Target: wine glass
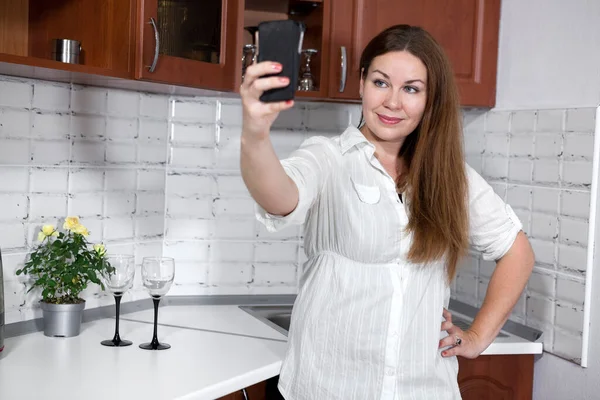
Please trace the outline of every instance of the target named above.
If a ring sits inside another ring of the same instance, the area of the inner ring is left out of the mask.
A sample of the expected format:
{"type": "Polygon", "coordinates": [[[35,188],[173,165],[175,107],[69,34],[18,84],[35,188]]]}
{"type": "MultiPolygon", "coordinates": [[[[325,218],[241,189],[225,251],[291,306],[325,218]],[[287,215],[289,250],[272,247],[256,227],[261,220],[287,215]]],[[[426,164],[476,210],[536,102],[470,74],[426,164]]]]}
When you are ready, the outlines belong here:
{"type": "Polygon", "coordinates": [[[174,279],[175,267],[174,259],[169,257],[144,257],[142,263],[142,281],[144,286],[152,297],[154,305],[154,328],[152,342],[140,344],[139,347],[146,350],[160,350],[169,349],[171,346],[165,343],[159,343],[157,336],[157,330],[158,308],[160,300],[169,290],[174,279]]]}
{"type": "Polygon", "coordinates": [[[119,333],[120,301],[123,295],[132,285],[135,273],[135,266],[134,257],[130,255],[111,255],[107,257],[107,267],[101,273],[101,278],[106,288],[114,295],[116,307],[116,314],[115,333],[112,340],[105,340],[101,342],[102,346],[121,347],[132,345],[131,341],[121,339],[119,333]]]}
{"type": "Polygon", "coordinates": [[[303,91],[312,91],[316,90],[313,77],[310,69],[311,57],[318,52],[316,49],[306,49],[302,51],[305,57],[305,62],[303,72],[298,86],[298,90],[303,91]]]}
{"type": "Polygon", "coordinates": [[[256,46],[252,44],[245,44],[243,48],[242,63],[242,81],[244,80],[247,67],[251,65],[255,62],[256,58],[256,46]]]}

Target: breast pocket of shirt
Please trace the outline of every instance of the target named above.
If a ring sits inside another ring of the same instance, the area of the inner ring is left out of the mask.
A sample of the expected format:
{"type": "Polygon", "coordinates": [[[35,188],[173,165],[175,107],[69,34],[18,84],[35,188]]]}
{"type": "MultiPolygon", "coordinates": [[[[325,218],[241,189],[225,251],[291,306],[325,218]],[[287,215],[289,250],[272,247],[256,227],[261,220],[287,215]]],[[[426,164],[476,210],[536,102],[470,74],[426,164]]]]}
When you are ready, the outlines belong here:
{"type": "Polygon", "coordinates": [[[352,179],[353,188],[357,195],[360,201],[367,204],[376,204],[380,201],[381,195],[380,188],[377,186],[370,186],[361,184],[356,182],[352,179]]]}

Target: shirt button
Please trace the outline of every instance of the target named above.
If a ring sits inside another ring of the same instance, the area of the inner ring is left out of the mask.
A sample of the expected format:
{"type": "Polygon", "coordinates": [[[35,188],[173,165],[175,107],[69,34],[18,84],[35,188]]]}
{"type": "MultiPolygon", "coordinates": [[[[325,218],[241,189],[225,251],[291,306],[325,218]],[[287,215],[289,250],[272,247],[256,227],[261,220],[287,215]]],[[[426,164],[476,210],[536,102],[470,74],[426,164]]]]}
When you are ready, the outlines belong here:
{"type": "Polygon", "coordinates": [[[395,370],[392,368],[388,368],[386,374],[389,376],[393,376],[395,374],[395,370]]]}

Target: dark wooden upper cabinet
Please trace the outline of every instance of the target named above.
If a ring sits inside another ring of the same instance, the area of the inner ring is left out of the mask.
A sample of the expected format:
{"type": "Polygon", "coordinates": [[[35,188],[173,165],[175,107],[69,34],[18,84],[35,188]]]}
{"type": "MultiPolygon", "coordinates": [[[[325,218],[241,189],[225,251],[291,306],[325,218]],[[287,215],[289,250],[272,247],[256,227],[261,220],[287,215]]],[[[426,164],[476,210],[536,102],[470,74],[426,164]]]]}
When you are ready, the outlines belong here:
{"type": "Polygon", "coordinates": [[[459,88],[462,106],[486,106],[491,107],[495,104],[498,43],[500,10],[500,0],[422,0],[418,1],[400,0],[332,0],[332,6],[329,97],[340,99],[358,99],[359,63],[361,53],[371,38],[387,27],[402,23],[420,26],[430,32],[445,50],[451,62],[459,88]]]}
{"type": "Polygon", "coordinates": [[[138,5],[138,53],[136,59],[136,79],[216,90],[233,91],[238,87],[241,81],[238,71],[241,65],[241,44],[244,4],[244,0],[139,0],[138,5]]]}

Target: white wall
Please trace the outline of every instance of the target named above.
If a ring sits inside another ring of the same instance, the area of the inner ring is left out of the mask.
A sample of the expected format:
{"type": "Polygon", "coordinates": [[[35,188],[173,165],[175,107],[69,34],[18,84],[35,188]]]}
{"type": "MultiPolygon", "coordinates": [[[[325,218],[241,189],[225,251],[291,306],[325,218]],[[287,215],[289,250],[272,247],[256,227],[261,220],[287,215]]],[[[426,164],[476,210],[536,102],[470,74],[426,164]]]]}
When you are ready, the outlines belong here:
{"type": "Polygon", "coordinates": [[[591,107],[600,104],[600,0],[502,0],[497,89],[497,108],[510,110],[525,109],[591,107]]]}

